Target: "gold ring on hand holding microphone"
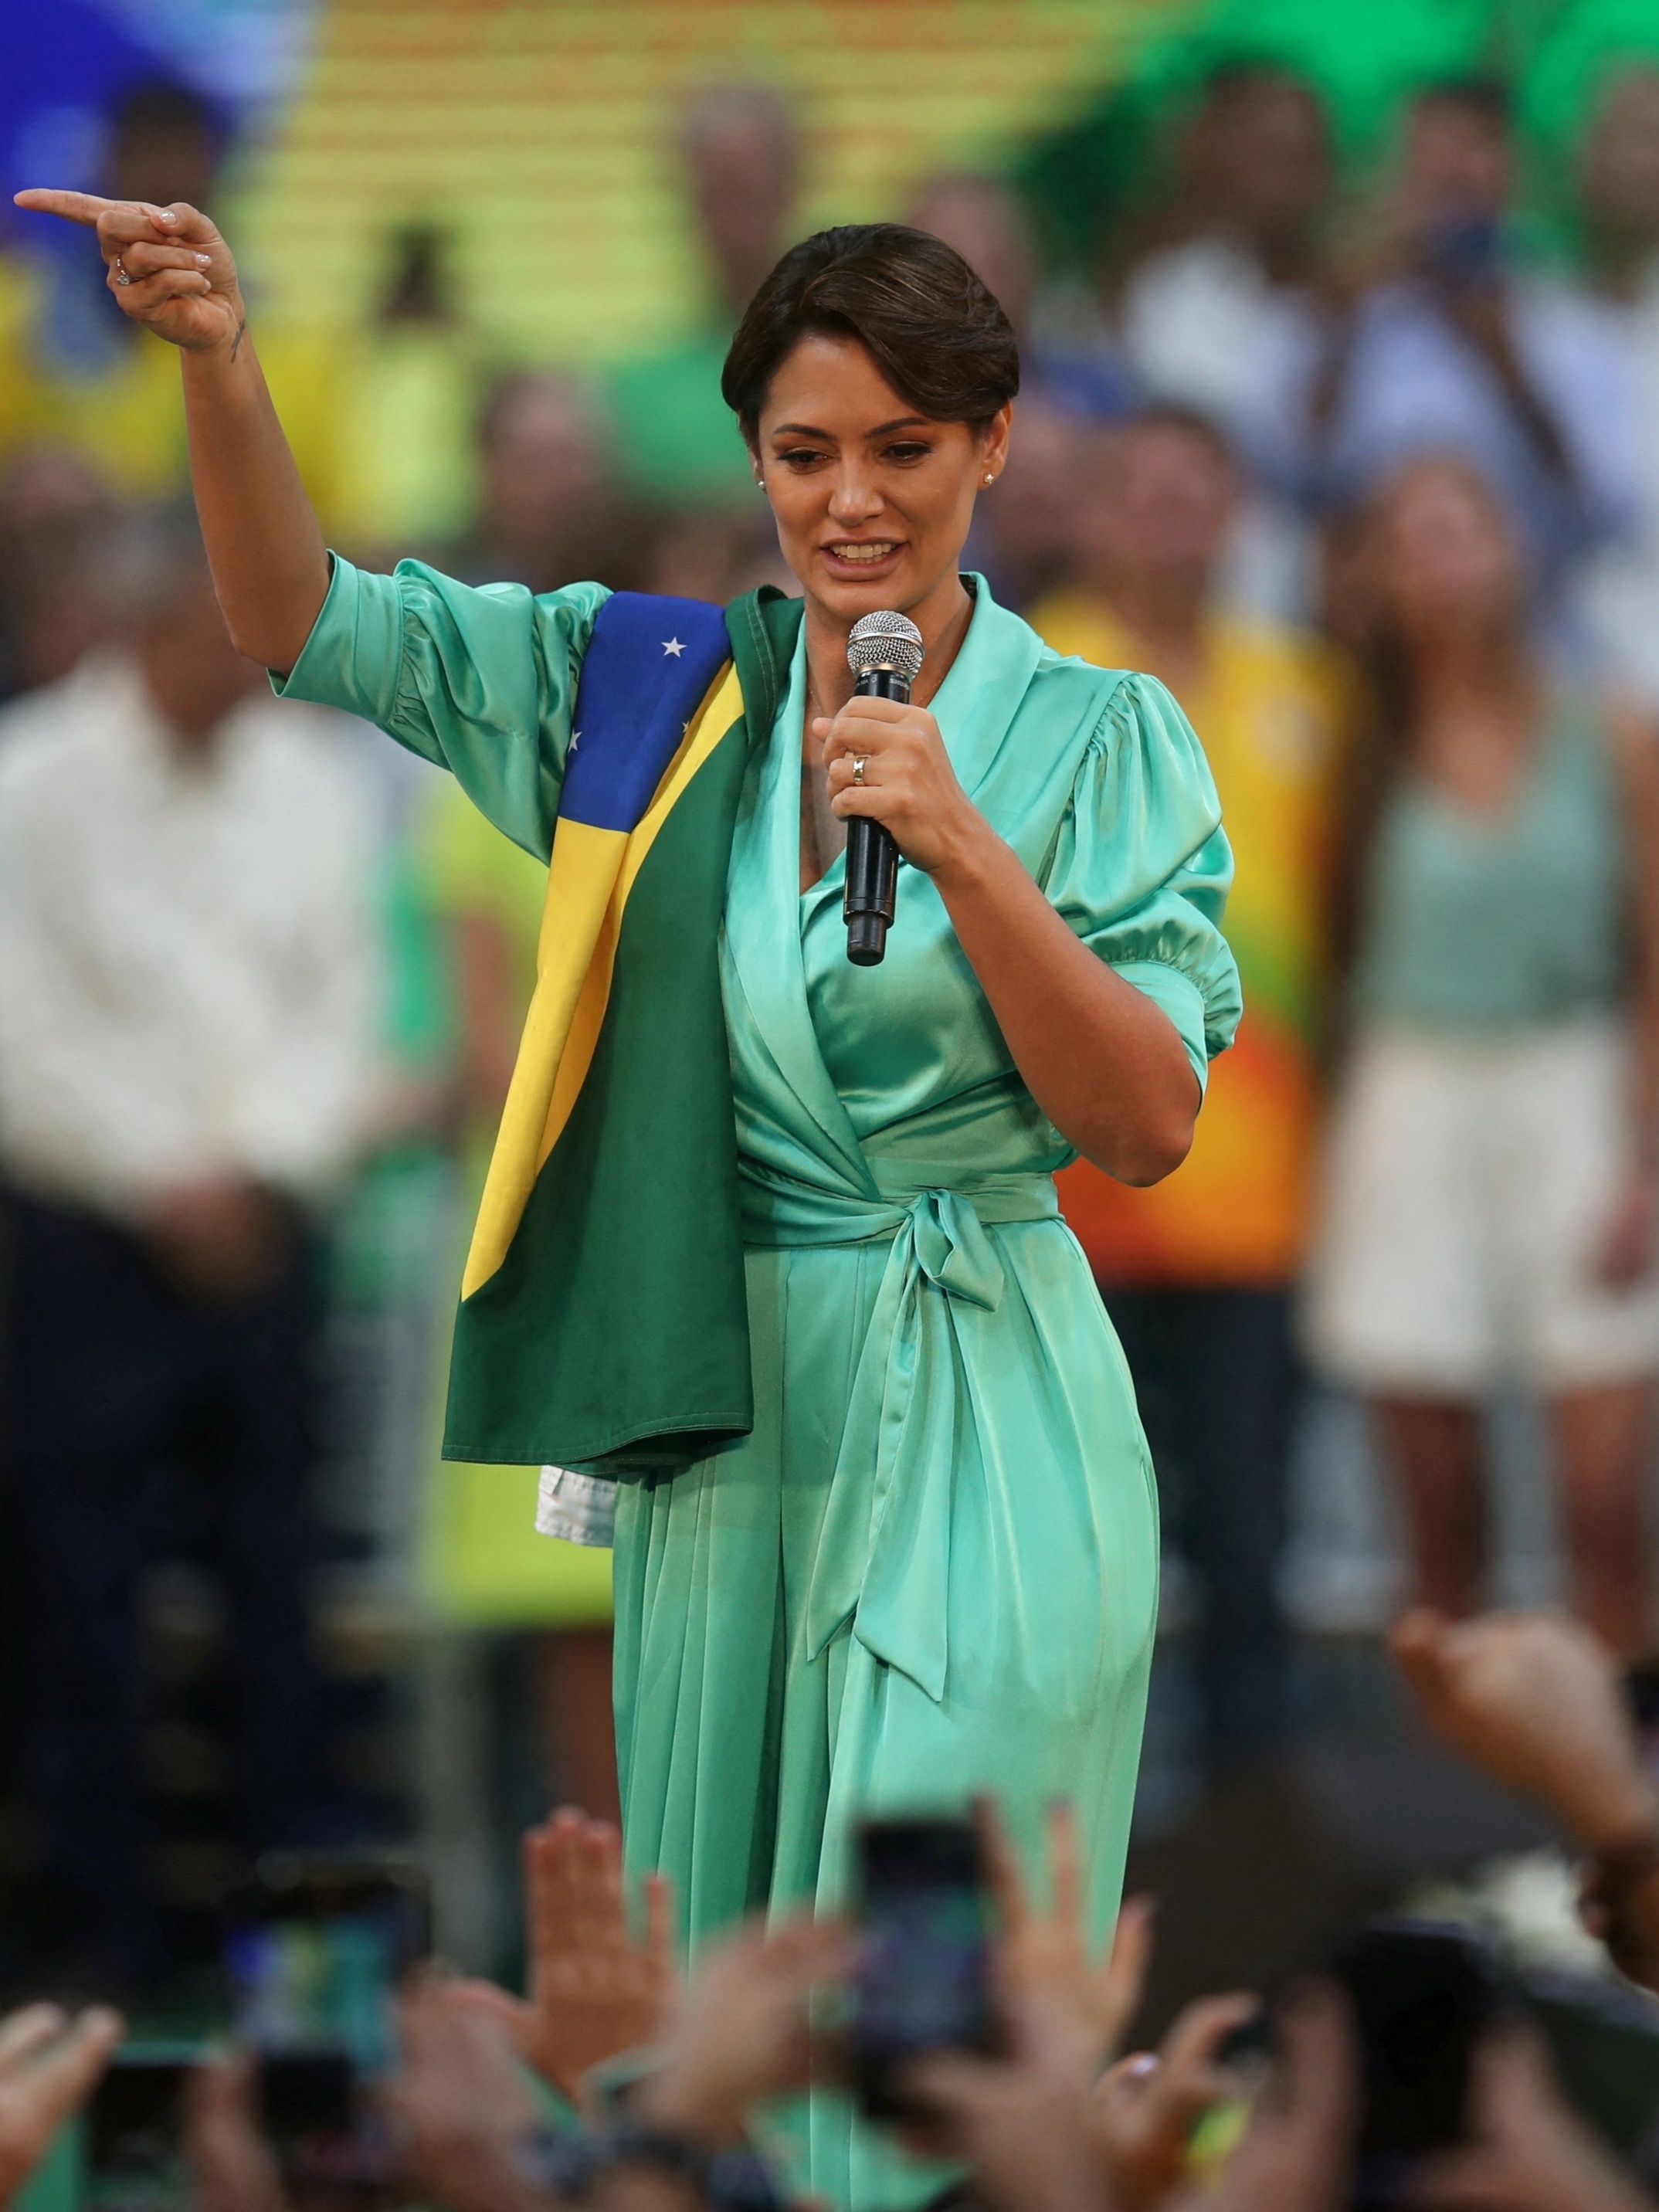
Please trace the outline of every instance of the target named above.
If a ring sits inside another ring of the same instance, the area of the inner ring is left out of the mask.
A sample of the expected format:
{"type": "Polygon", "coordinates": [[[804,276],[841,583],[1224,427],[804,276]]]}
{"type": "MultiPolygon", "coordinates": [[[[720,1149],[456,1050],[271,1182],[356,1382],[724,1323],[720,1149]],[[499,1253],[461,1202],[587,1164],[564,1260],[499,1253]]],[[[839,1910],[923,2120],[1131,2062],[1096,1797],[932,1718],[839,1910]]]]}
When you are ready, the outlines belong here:
{"type": "Polygon", "coordinates": [[[865,782],[865,775],[867,757],[855,757],[853,763],[852,782],[855,787],[862,787],[865,782]]]}

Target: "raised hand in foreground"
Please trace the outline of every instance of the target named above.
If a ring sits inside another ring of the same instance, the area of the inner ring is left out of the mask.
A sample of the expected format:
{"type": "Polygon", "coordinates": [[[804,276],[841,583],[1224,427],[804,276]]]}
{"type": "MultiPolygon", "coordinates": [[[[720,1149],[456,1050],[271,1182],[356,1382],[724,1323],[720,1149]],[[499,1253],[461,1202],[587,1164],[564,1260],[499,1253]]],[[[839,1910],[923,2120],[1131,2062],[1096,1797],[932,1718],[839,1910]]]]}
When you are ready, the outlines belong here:
{"type": "MultiPolygon", "coordinates": [[[[416,1978],[399,2002],[400,2061],[398,2072],[380,2093],[380,2106],[392,2131],[398,2171],[415,2202],[445,2207],[445,2212],[547,2212],[550,2199],[528,2179],[520,2153],[538,2128],[538,2112],[519,2069],[507,2027],[495,2008],[480,2002],[476,1984],[416,1978]]],[[[256,2058],[244,2052],[207,2062],[194,2071],[187,2095],[185,2152],[194,2179],[197,2212],[295,2212],[276,2155],[262,2131],[258,2106],[256,2058]]]]}
{"type": "Polygon", "coordinates": [[[1430,1724],[1451,1747],[1500,1783],[1536,1798],[1594,1856],[1581,1907],[1587,1927],[1603,1940],[1626,1974],[1659,1990],[1659,1796],[1645,1771],[1616,1662],[1589,1630],[1558,1613],[1498,1613],[1456,1623],[1424,1607],[1404,1615],[1391,1634],[1390,1646],[1430,1724]]]}
{"type": "Polygon", "coordinates": [[[246,329],[246,318],[234,263],[226,241],[206,216],[182,201],[164,208],[150,203],[115,201],[74,191],[30,188],[15,194],[15,204],[27,210],[49,214],[94,230],[106,268],[106,283],[125,315],[157,336],[188,351],[208,351],[223,345],[234,354],[246,329]]]}
{"type": "Polygon", "coordinates": [[[1652,2201],[1631,2178],[1618,2169],[1565,2105],[1553,2079],[1546,2051],[1534,2030],[1518,2024],[1493,2030],[1476,2054],[1470,2085],[1470,2142],[1434,2160],[1421,2174],[1413,2201],[1433,2212],[1653,2212],[1652,2201]]]}
{"type": "Polygon", "coordinates": [[[522,2002],[483,1984],[469,1985],[477,2002],[493,2005],[509,2027],[526,2063],[574,2102],[580,2100],[586,2075],[602,2062],[658,2039],[669,2016],[678,1987],[672,1947],[672,1895],[662,1876],[650,1876],[645,1885],[647,1923],[643,1941],[636,1941],[630,1927],[623,1881],[621,1839],[615,1827],[564,1808],[526,1835],[522,1847],[529,1966],[527,1997],[522,2002]]]}
{"type": "Polygon", "coordinates": [[[1188,2179],[1188,2149],[1196,2124],[1213,2105],[1239,2094],[1241,2084],[1218,2061],[1218,2055],[1230,2035],[1258,2013],[1258,1999],[1243,1993],[1200,1999],[1181,2012],[1157,2051],[1126,2057],[1107,2072],[1093,2094],[1091,2111],[1092,2131],[1110,2179],[1115,2212],[1153,2212],[1175,2196],[1188,2179]]]}
{"type": "Polygon", "coordinates": [[[1314,1983],[1295,1993],[1275,2014],[1277,2052],[1273,2069],[1253,2110],[1248,2128],[1214,2186],[1180,2198],[1181,2212],[1346,2212],[1354,2139],[1359,2118],[1358,2061],[1351,2014],[1341,1991],[1327,1983],[1314,1983]]]}
{"type": "Polygon", "coordinates": [[[1069,1997],[1056,2002],[1028,1992],[1004,2003],[1012,2047],[1009,2057],[995,2060],[951,2051],[917,2060],[908,2070],[907,2087],[933,2117],[929,2124],[908,2130],[915,2147],[925,2154],[960,2158],[974,2168],[975,2193],[997,2212],[1116,2212],[1106,2169],[1090,2120],[1085,2084],[1079,2079],[1075,2015],[1069,1997]]]}
{"type": "Polygon", "coordinates": [[[1069,1803],[1059,1802],[1050,1812],[1048,1834],[1049,1900],[1045,1911],[1034,1901],[1007,1835],[990,1800],[981,1801],[979,1818],[988,1871],[1001,1925],[994,1957],[999,1996],[1006,2008],[1038,1999],[1070,2014],[1079,2038],[1078,2063],[1091,2080],[1119,2049],[1142,1998],[1152,1943],[1153,1900],[1137,1897],[1123,1903],[1109,1950],[1097,1955],[1089,1942],[1075,1817],[1069,1803]]]}
{"type": "Polygon", "coordinates": [[[812,2080],[817,2056],[808,2009],[814,1987],[844,1978],[852,1961],[848,1936],[838,1923],[801,1917],[772,1929],[754,1925],[706,1954],[697,1964],[662,2044],[662,2064],[631,2093],[629,2111],[647,2128],[689,2137],[715,2149],[741,2140],[751,2106],[812,2080]]]}
{"type": "Polygon", "coordinates": [[[1455,1623],[1426,1607],[1404,1614],[1389,1635],[1390,1650],[1431,1726],[1453,1750],[1503,1784],[1538,1799],[1592,1851],[1615,1850],[1653,1836],[1659,1802],[1644,1771],[1615,1661],[1586,1627],[1556,1613],[1495,1613],[1455,1623]]]}
{"type": "Polygon", "coordinates": [[[258,2125],[253,2054],[245,2052],[206,2061],[193,2069],[186,2093],[184,2151],[195,2182],[195,2212],[289,2212],[289,2200],[276,2160],[258,2125]]]}
{"type": "Polygon", "coordinates": [[[47,2152],[60,2126],[90,2095],[125,2030],[119,2014],[101,2007],[84,2011],[72,2024],[58,2007],[36,2003],[0,2020],[0,2208],[8,2204],[47,2152]]]}
{"type": "Polygon", "coordinates": [[[531,2212],[548,2201],[528,2179],[520,2154],[538,2128],[538,2109],[516,2063],[511,2030],[495,2006],[479,2002],[477,1985],[418,1977],[407,1989],[399,2004],[401,2066],[383,2101],[401,2139],[401,2172],[422,2203],[443,2205],[448,2212],[531,2212]]]}

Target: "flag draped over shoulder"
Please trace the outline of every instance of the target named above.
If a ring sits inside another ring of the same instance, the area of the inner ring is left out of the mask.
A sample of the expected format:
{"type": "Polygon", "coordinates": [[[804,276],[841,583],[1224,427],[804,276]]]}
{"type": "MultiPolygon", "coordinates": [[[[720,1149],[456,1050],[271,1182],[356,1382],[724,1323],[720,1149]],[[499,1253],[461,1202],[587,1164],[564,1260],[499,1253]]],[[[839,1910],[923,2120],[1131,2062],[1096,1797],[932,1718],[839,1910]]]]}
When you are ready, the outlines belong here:
{"type": "Polygon", "coordinates": [[[750,1431],[752,1401],[732,1101],[719,969],[719,937],[733,822],[751,749],[769,738],[802,609],[771,591],[749,595],[726,611],[701,602],[618,592],[599,611],[580,675],[538,955],[538,979],[466,1266],[455,1331],[444,1450],[451,1459],[586,1468],[615,1477],[672,1470],[750,1431]]]}

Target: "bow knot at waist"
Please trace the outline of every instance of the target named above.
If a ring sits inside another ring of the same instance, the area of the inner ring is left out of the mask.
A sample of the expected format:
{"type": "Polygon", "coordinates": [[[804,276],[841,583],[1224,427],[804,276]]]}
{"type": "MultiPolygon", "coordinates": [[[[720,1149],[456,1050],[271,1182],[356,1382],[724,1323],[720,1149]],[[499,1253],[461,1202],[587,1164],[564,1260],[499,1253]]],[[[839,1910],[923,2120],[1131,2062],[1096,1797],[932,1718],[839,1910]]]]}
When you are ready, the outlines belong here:
{"type": "Polygon", "coordinates": [[[947,1663],[946,1611],[953,1469],[960,1443],[957,1408],[971,1405],[972,1393],[957,1388],[963,1358],[954,1309],[963,1306],[994,1314],[1004,1297],[1005,1268],[987,1226],[1059,1218],[1053,1178],[1039,1174],[986,1176],[965,1188],[931,1184],[843,1197],[744,1164],[745,1243],[772,1247],[846,1245],[892,1239],[857,1359],[805,1613],[808,1657],[817,1656],[844,1625],[879,1659],[905,1673],[935,1701],[944,1698],[947,1663]]]}
{"type": "Polygon", "coordinates": [[[1006,1172],[982,1177],[965,1185],[924,1183],[864,1194],[835,1192],[756,1169],[745,1162],[742,1176],[744,1243],[761,1247],[787,1247],[858,1243],[890,1237],[908,1243],[907,1256],[924,1278],[948,1293],[993,1310],[1001,1297],[1002,1269],[984,1226],[1058,1218],[1058,1203],[1051,1176],[1006,1172]]]}

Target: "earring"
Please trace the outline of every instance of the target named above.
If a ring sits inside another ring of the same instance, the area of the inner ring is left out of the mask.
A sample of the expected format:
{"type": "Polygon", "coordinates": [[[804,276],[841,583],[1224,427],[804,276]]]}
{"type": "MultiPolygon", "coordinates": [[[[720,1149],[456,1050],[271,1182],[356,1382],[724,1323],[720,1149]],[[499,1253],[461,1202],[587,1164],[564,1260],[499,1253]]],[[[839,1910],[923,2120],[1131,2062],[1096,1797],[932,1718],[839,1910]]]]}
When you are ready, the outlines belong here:
{"type": "Polygon", "coordinates": [[[992,473],[986,473],[983,481],[985,487],[988,488],[995,483],[995,476],[992,473]]]}
{"type": "Polygon", "coordinates": [[[757,477],[756,481],[757,488],[763,491],[766,488],[764,477],[757,477]]]}

